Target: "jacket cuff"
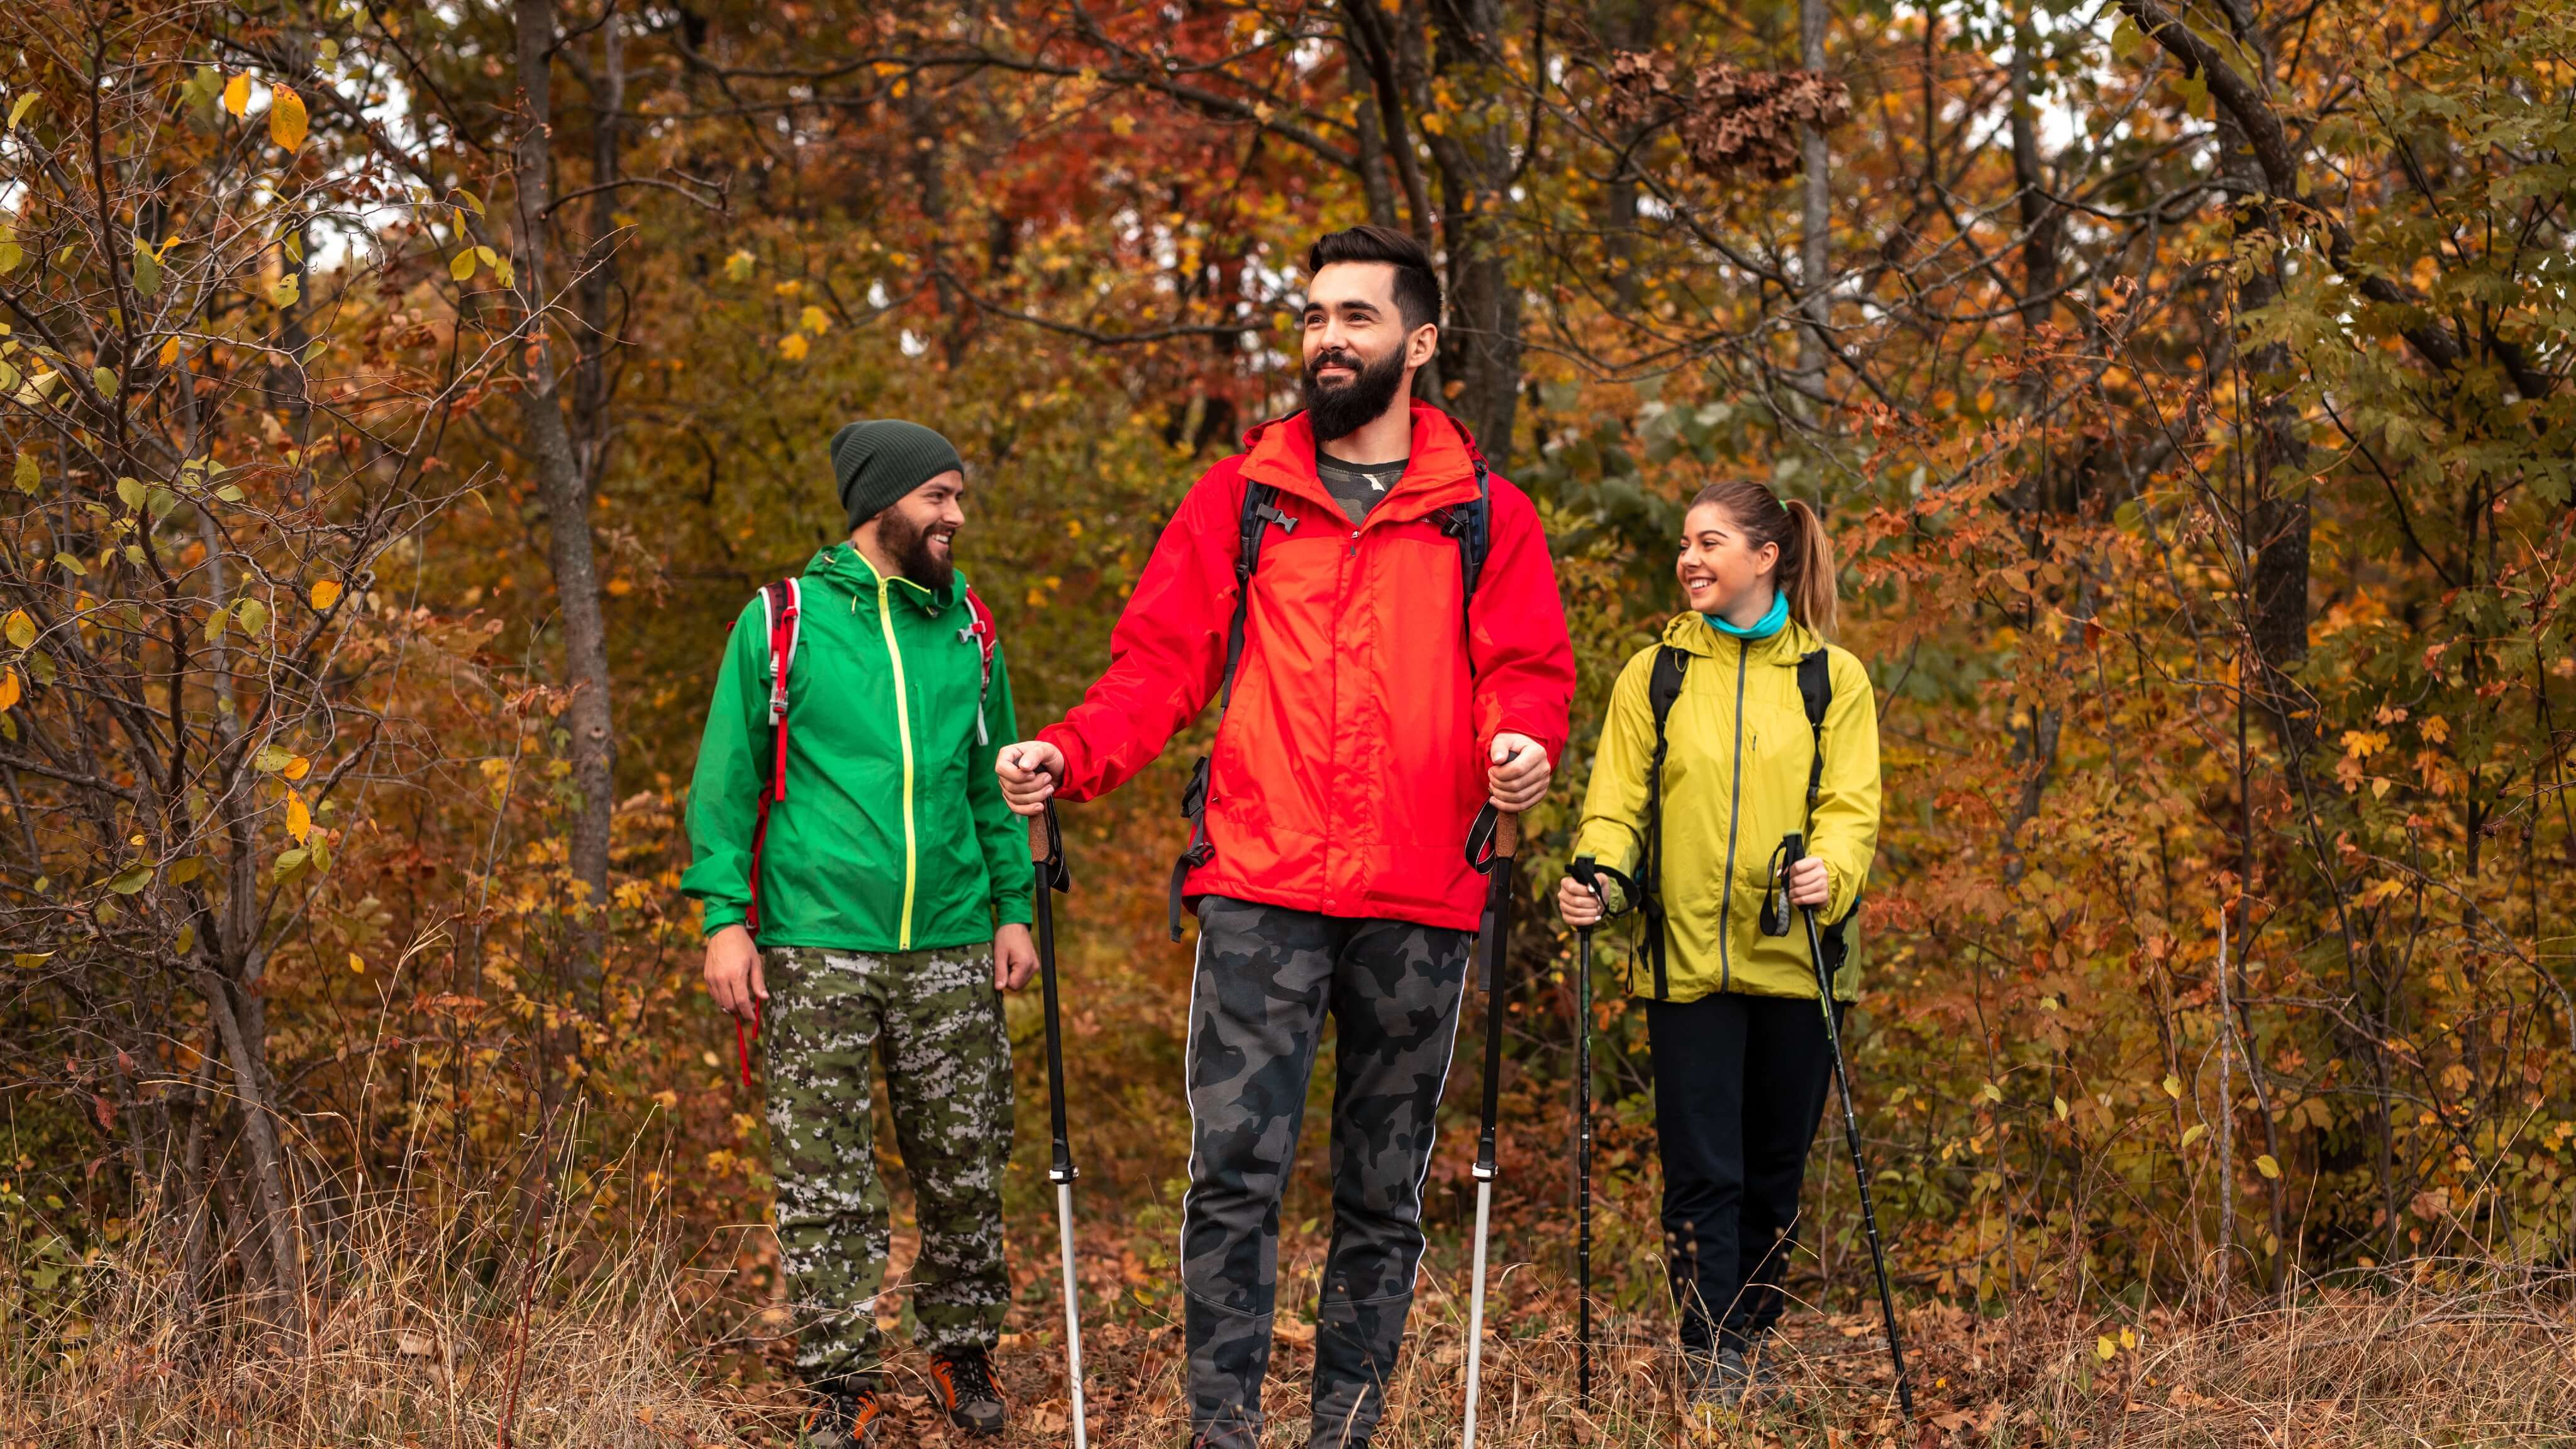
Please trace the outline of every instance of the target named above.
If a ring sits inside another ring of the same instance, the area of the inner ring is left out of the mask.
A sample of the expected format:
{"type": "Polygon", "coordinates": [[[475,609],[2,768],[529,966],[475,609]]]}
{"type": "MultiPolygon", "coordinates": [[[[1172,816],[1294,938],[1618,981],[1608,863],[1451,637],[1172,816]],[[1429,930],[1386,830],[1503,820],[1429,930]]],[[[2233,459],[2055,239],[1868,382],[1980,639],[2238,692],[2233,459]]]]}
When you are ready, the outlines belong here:
{"type": "Polygon", "coordinates": [[[1029,896],[1024,894],[1006,897],[997,896],[994,901],[996,927],[1007,925],[1018,925],[1027,926],[1033,923],[1033,908],[1029,896]]]}
{"type": "Polygon", "coordinates": [[[706,900],[701,902],[703,909],[702,940],[709,939],[729,927],[742,924],[747,917],[747,905],[706,900]]]}

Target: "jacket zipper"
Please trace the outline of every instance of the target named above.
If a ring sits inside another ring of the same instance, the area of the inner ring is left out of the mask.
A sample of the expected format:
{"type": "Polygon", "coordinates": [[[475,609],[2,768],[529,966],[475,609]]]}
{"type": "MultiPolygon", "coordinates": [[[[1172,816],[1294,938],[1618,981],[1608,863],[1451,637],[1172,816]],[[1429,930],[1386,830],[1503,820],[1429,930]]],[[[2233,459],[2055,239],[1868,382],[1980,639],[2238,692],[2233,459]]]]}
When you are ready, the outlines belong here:
{"type": "Polygon", "coordinates": [[[1725,871],[1721,881],[1721,912],[1719,941],[1721,965],[1721,992],[1728,990],[1731,982],[1730,925],[1741,795],[1744,708],[1749,640],[1739,639],[1738,684],[1735,703],[1733,776],[1730,782],[1730,819],[1725,871]]]}
{"type": "Polygon", "coordinates": [[[882,634],[891,664],[904,774],[902,803],[905,843],[904,897],[898,935],[898,951],[909,951],[916,884],[916,849],[914,807],[915,765],[904,663],[892,621],[888,580],[880,573],[877,590],[882,634]]]}

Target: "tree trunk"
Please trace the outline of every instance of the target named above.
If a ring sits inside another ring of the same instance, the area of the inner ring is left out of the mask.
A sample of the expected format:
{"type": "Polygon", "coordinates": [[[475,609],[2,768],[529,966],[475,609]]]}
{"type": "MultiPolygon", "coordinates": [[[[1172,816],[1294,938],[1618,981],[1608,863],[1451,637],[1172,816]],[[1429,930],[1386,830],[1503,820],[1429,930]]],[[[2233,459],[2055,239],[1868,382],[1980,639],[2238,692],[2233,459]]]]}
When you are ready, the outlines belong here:
{"type": "MultiPolygon", "coordinates": [[[[1820,420],[1824,404],[1830,308],[1829,283],[1830,153],[1823,129],[1810,125],[1801,128],[1803,198],[1800,261],[1801,308],[1806,324],[1800,333],[1798,385],[1808,404],[1810,421],[1820,420]]],[[[1801,66],[1820,75],[1825,69],[1826,0],[1800,0],[1801,66]]]]}
{"type": "Polygon", "coordinates": [[[549,70],[556,33],[552,0],[516,0],[517,62],[526,116],[517,148],[516,291],[528,321],[526,378],[514,395],[523,428],[522,449],[532,468],[549,529],[549,555],[564,631],[572,776],[581,800],[570,831],[569,853],[574,882],[588,893],[575,963],[576,987],[585,987],[596,978],[603,941],[601,914],[608,898],[608,870],[614,790],[615,746],[600,583],[589,516],[591,499],[561,404],[544,312],[549,286],[546,230],[551,202],[551,120],[549,70]]]}
{"type": "MultiPolygon", "coordinates": [[[[1506,193],[1511,164],[1508,124],[1461,109],[1447,117],[1446,134],[1429,137],[1439,179],[1442,237],[1448,268],[1448,317],[1441,336],[1440,368],[1446,406],[1470,428],[1486,457],[1498,471],[1508,467],[1521,382],[1521,295],[1507,272],[1506,193]]],[[[1432,0],[1439,41],[1432,69],[1466,97],[1496,97],[1510,93],[1497,63],[1501,17],[1498,0],[1432,0]]]]}

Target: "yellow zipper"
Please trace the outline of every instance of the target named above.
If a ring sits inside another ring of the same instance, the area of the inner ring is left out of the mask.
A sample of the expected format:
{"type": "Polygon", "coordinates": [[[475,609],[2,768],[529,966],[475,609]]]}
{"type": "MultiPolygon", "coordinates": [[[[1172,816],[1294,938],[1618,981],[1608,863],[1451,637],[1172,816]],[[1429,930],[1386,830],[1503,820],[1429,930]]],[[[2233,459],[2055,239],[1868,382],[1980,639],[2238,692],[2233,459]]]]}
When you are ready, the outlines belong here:
{"type": "Polygon", "coordinates": [[[903,661],[892,623],[888,581],[881,573],[878,577],[878,599],[882,632],[891,662],[904,771],[903,814],[906,852],[903,907],[899,930],[898,951],[911,950],[911,929],[916,883],[917,861],[914,812],[915,766],[903,661]]]}

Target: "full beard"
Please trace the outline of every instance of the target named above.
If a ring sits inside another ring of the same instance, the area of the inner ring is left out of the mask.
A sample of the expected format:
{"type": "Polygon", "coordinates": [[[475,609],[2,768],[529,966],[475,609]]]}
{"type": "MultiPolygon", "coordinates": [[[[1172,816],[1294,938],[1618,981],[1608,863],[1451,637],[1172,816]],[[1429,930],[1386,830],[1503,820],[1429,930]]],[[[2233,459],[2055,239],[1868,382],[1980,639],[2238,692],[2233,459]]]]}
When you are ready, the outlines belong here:
{"type": "Polygon", "coordinates": [[[1314,436],[1321,442],[1345,437],[1384,414],[1403,386],[1403,350],[1396,347],[1375,361],[1362,362],[1355,354],[1342,349],[1320,354],[1302,372],[1302,390],[1314,436]],[[1318,369],[1329,362],[1356,368],[1356,375],[1346,383],[1326,387],[1317,380],[1318,369]]]}
{"type": "Polygon", "coordinates": [[[954,578],[953,556],[934,550],[932,529],[916,529],[902,514],[890,510],[880,526],[880,541],[894,557],[902,576],[934,593],[944,592],[954,578]]]}

